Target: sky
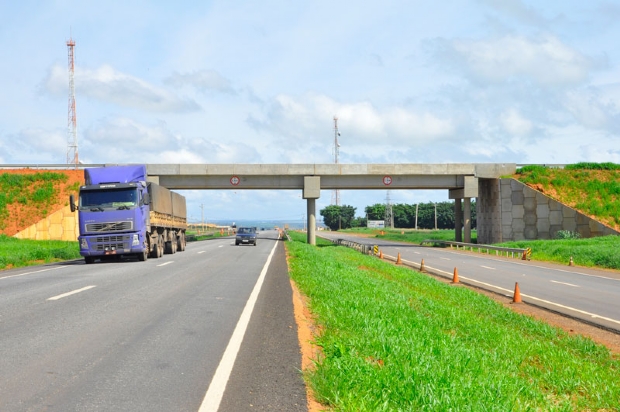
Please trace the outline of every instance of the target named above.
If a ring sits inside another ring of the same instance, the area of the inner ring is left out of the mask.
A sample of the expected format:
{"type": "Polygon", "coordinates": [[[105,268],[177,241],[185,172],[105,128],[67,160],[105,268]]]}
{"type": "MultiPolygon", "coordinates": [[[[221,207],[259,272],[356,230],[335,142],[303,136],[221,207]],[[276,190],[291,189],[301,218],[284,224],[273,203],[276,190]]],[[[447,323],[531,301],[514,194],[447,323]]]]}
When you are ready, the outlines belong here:
{"type": "MultiPolygon", "coordinates": [[[[66,164],[70,136],[68,124],[69,77],[67,40],[74,40],[78,156],[82,163],[196,163],[281,164],[334,163],[334,117],[338,117],[339,163],[472,163],[563,164],[581,162],[620,162],[620,0],[545,0],[449,0],[438,2],[412,0],[352,1],[348,0],[180,1],[1,1],[0,5],[0,164],[66,164]]],[[[307,206],[299,191],[203,191],[180,191],[187,197],[189,220],[281,219],[304,220],[307,206]]],[[[364,207],[378,203],[448,202],[448,191],[374,191],[340,191],[341,204],[355,206],[357,216],[364,216],[364,207]]],[[[317,211],[331,204],[332,191],[322,191],[316,205],[317,211]]]]}

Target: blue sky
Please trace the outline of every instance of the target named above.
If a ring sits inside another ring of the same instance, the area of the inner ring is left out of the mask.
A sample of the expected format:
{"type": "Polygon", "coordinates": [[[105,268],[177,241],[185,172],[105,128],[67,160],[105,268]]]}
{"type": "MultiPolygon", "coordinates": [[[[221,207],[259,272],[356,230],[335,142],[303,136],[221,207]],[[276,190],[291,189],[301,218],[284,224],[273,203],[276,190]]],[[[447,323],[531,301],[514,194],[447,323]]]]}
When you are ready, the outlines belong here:
{"type": "MultiPolygon", "coordinates": [[[[439,2],[405,1],[187,1],[183,2],[111,1],[25,1],[0,3],[0,49],[3,53],[0,68],[0,163],[66,163],[68,135],[67,120],[68,93],[67,39],[75,39],[75,79],[80,161],[88,163],[333,163],[334,116],[339,116],[340,163],[468,163],[472,162],[571,163],[583,161],[620,162],[620,1],[587,1],[455,0],[439,2]]],[[[185,191],[190,217],[208,219],[302,219],[306,204],[297,191],[185,191]]],[[[341,191],[341,203],[355,206],[360,217],[366,205],[385,202],[386,191],[341,191]]],[[[446,191],[391,191],[394,204],[448,200],[446,191]]],[[[329,206],[332,192],[323,191],[316,208],[329,206]]]]}

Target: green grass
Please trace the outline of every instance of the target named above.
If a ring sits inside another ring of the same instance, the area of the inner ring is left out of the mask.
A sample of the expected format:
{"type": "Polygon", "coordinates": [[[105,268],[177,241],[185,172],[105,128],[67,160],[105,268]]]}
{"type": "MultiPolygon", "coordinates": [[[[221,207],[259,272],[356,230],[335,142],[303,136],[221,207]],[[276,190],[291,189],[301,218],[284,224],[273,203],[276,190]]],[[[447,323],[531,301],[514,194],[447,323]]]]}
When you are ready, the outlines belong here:
{"type": "Polygon", "coordinates": [[[620,236],[606,236],[584,239],[540,240],[517,241],[501,243],[495,246],[501,246],[519,248],[532,248],[532,260],[555,262],[564,264],[568,264],[572,256],[575,265],[590,267],[596,267],[620,270],[620,236]]]}
{"type": "Polygon", "coordinates": [[[81,258],[77,241],[42,241],[18,239],[4,235],[0,235],[0,270],[13,267],[20,267],[81,258]]]}
{"type": "Polygon", "coordinates": [[[55,184],[66,182],[69,177],[63,173],[47,172],[31,174],[18,174],[0,173],[0,231],[6,226],[5,221],[8,217],[8,211],[7,206],[11,204],[29,205],[33,205],[43,209],[49,206],[56,198],[58,191],[55,187],[55,184]]]}
{"type": "MultiPolygon", "coordinates": [[[[427,239],[454,241],[455,237],[455,230],[424,230],[402,229],[381,229],[353,228],[338,231],[338,233],[355,233],[379,239],[398,241],[413,243],[419,243],[427,239]]],[[[476,243],[476,231],[472,229],[472,242],[476,243]]]]}
{"type": "Polygon", "coordinates": [[[536,411],[619,410],[620,390],[620,361],[611,357],[608,349],[582,337],[571,337],[561,330],[506,309],[497,302],[467,289],[448,285],[429,277],[343,247],[327,246],[317,238],[319,248],[303,243],[304,234],[290,233],[295,241],[286,243],[290,257],[289,264],[291,277],[306,296],[320,333],[315,342],[323,350],[314,370],[305,372],[305,377],[320,402],[336,411],[536,411]]]}
{"type": "Polygon", "coordinates": [[[620,165],[609,163],[577,163],[579,164],[568,165],[563,169],[540,166],[527,166],[518,170],[518,180],[526,184],[541,184],[546,192],[554,191],[557,195],[553,196],[558,200],[576,209],[585,214],[595,216],[601,221],[611,226],[620,225],[620,165]]]}

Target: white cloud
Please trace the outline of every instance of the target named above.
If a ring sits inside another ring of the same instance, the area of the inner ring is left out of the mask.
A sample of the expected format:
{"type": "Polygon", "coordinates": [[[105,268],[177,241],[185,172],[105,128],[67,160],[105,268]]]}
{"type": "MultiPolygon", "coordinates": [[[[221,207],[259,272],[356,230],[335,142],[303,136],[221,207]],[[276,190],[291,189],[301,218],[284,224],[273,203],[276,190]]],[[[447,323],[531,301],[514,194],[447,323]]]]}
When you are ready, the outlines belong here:
{"type": "Polygon", "coordinates": [[[329,136],[328,131],[333,129],[333,116],[337,117],[343,141],[347,140],[355,145],[364,144],[379,144],[388,137],[393,144],[415,144],[414,141],[443,139],[451,137],[456,130],[452,119],[440,117],[428,111],[417,111],[400,106],[394,106],[381,109],[375,107],[369,102],[340,103],[325,95],[307,94],[299,98],[287,95],[277,96],[262,120],[254,118],[250,120],[257,129],[295,138],[294,144],[300,144],[296,139],[305,136],[329,136]]]}
{"type": "MultiPolygon", "coordinates": [[[[129,107],[152,112],[171,113],[180,113],[200,110],[200,106],[194,101],[190,99],[184,99],[162,88],[154,86],[143,80],[116,70],[108,65],[104,65],[94,70],[76,67],[75,74],[75,82],[76,94],[123,107],[129,107]]],[[[43,87],[52,94],[66,96],[68,95],[68,74],[67,69],[55,64],[50,70],[47,77],[43,82],[43,87]]]]}
{"type": "Polygon", "coordinates": [[[450,41],[446,40],[438,40],[434,42],[434,49],[441,62],[451,65],[453,69],[459,72],[464,71],[466,75],[478,83],[483,84],[489,83],[493,84],[505,82],[517,79],[532,81],[543,87],[571,86],[580,84],[587,80],[591,70],[602,67],[603,62],[587,56],[560,41],[556,36],[548,35],[532,38],[516,35],[507,35],[502,37],[489,40],[480,40],[458,39],[450,41]]]}
{"type": "Polygon", "coordinates": [[[192,86],[204,93],[212,91],[229,94],[236,94],[236,92],[231,85],[230,81],[214,70],[205,70],[194,71],[193,73],[181,74],[176,72],[164,81],[166,83],[176,87],[192,86]]]}
{"type": "Polygon", "coordinates": [[[501,114],[500,121],[503,127],[506,131],[512,135],[522,136],[523,135],[527,135],[533,130],[533,125],[531,121],[525,118],[515,109],[510,109],[501,114]]]}

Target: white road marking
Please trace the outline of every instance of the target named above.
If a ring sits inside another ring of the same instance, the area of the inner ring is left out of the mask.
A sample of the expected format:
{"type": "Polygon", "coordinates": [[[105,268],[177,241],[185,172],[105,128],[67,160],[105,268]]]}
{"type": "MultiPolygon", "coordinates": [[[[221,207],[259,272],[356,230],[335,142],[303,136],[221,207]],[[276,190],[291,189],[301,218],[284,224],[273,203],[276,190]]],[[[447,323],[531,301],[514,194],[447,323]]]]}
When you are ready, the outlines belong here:
{"type": "MultiPolygon", "coordinates": [[[[526,294],[520,293],[521,297],[524,297],[551,305],[569,310],[586,315],[591,317],[600,319],[615,323],[620,325],[620,320],[613,319],[596,314],[592,313],[568,306],[557,303],[539,298],[526,294]]],[[[514,291],[484,282],[479,281],[471,278],[461,276],[458,278],[473,282],[503,291],[507,292],[509,297],[514,291]]],[[[447,275],[452,276],[452,274],[438,269],[430,268],[426,268],[439,272],[443,273],[447,275]]]]}
{"type": "Polygon", "coordinates": [[[200,252],[196,252],[199,254],[205,253],[207,251],[198,251],[200,252]]]}
{"type": "Polygon", "coordinates": [[[92,285],[86,287],[69,292],[63,294],[48,298],[47,300],[50,301],[58,300],[65,297],[82,292],[96,287],[96,285],[92,285]]]}
{"type": "Polygon", "coordinates": [[[157,265],[159,267],[167,265],[172,263],[175,261],[170,261],[157,265]]]}
{"type": "Polygon", "coordinates": [[[450,261],[452,259],[442,257],[439,259],[444,260],[450,261]]]}
{"type": "Polygon", "coordinates": [[[495,270],[496,268],[486,266],[482,265],[480,266],[483,268],[489,269],[491,270],[495,270]]]}
{"type": "Polygon", "coordinates": [[[222,398],[237,355],[238,353],[251,316],[265,277],[276,248],[279,242],[275,242],[271,252],[263,268],[252,292],[241,315],[229,342],[203,400],[198,412],[213,412],[218,410],[222,398]]]}
{"type": "Polygon", "coordinates": [[[552,280],[550,281],[553,283],[561,284],[573,287],[579,287],[581,286],[569,283],[563,282],[552,280]]]}
{"type": "Polygon", "coordinates": [[[219,245],[218,247],[220,248],[224,246],[225,245],[219,245]]]}
{"type": "Polygon", "coordinates": [[[47,271],[54,270],[66,267],[68,266],[59,266],[57,267],[49,268],[25,273],[0,277],[0,281],[2,279],[6,279],[10,278],[23,276],[31,274],[39,273],[47,271]]]}

